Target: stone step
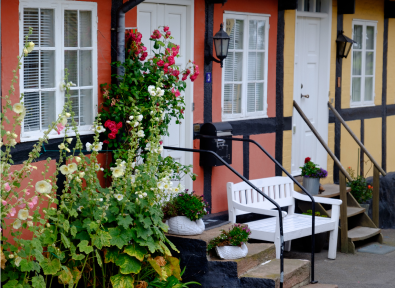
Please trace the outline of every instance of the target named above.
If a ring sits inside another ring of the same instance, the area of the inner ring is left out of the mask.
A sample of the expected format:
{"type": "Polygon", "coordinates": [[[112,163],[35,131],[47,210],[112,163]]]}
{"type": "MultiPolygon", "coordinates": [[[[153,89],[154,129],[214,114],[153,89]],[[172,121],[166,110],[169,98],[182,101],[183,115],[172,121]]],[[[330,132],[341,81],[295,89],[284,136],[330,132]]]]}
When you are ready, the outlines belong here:
{"type": "Polygon", "coordinates": [[[302,287],[305,288],[338,288],[338,285],[332,284],[324,284],[319,283],[315,284],[310,284],[302,287]]]}
{"type": "Polygon", "coordinates": [[[377,228],[373,228],[357,226],[357,227],[354,228],[348,231],[348,238],[352,241],[359,241],[367,239],[377,235],[381,233],[381,229],[377,228]]]}
{"type": "MultiPolygon", "coordinates": [[[[348,206],[347,209],[347,218],[349,218],[351,217],[365,212],[365,208],[357,207],[352,207],[348,206]]],[[[327,210],[328,215],[331,217],[331,212],[332,212],[331,210],[327,210]]],[[[340,220],[340,217],[339,218],[340,220]]]]}
{"type": "MultiPolygon", "coordinates": [[[[284,288],[293,288],[300,287],[309,283],[310,279],[310,261],[306,260],[294,259],[284,259],[284,288]]],[[[280,287],[280,259],[273,259],[258,266],[246,272],[240,279],[242,283],[253,279],[257,279],[266,280],[268,287],[280,287]]]]}
{"type": "MultiPolygon", "coordinates": [[[[326,190],[316,195],[313,196],[328,198],[332,198],[337,197],[341,194],[340,193],[339,185],[335,184],[325,184],[321,186],[326,190]]],[[[299,187],[295,184],[294,187],[295,191],[304,194],[299,187]]],[[[347,187],[347,192],[350,192],[352,188],[348,187],[347,187]]],[[[298,182],[301,184],[302,186],[302,182],[298,182]]]]}

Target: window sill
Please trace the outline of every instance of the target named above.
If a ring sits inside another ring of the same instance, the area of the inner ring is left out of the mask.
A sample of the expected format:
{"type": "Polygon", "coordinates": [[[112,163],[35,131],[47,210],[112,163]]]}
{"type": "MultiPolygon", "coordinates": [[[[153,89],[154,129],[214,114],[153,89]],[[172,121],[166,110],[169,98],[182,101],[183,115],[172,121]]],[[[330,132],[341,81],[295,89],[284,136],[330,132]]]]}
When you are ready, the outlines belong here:
{"type": "Polygon", "coordinates": [[[223,122],[228,121],[238,121],[247,120],[256,119],[269,118],[267,114],[260,114],[262,115],[245,116],[246,117],[241,116],[237,117],[229,117],[222,115],[222,119],[221,119],[223,122]]]}
{"type": "Polygon", "coordinates": [[[369,107],[373,107],[377,106],[373,103],[368,103],[370,104],[350,104],[350,108],[361,108],[369,107]]]}
{"type": "MultiPolygon", "coordinates": [[[[27,142],[38,141],[39,139],[39,138],[43,137],[43,134],[39,135],[38,136],[38,132],[37,135],[27,136],[21,136],[20,141],[22,143],[27,142]]],[[[60,133],[62,134],[50,134],[49,137],[50,141],[52,139],[57,139],[66,137],[64,133],[60,133]]],[[[91,130],[81,130],[83,131],[79,131],[79,135],[92,135],[95,133],[91,130]]],[[[74,137],[75,135],[74,131],[70,131],[67,135],[70,137],[74,137]]]]}

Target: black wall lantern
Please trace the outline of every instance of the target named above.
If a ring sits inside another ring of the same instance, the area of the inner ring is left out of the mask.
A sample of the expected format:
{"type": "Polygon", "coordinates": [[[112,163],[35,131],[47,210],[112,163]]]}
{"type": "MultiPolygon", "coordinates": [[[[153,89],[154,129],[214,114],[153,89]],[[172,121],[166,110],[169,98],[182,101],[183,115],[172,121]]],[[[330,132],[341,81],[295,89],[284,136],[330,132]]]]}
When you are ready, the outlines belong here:
{"type": "Polygon", "coordinates": [[[336,41],[337,43],[337,50],[338,58],[347,58],[353,44],[358,42],[351,39],[344,35],[344,30],[340,31],[340,32],[336,41]]]}
{"type": "Polygon", "coordinates": [[[221,22],[220,29],[215,35],[213,38],[214,45],[216,53],[217,59],[213,57],[210,50],[206,48],[206,54],[208,55],[205,55],[206,64],[208,64],[212,61],[216,62],[221,64],[221,69],[223,66],[223,60],[227,57],[230,40],[230,38],[228,34],[223,30],[223,25],[221,22]]]}

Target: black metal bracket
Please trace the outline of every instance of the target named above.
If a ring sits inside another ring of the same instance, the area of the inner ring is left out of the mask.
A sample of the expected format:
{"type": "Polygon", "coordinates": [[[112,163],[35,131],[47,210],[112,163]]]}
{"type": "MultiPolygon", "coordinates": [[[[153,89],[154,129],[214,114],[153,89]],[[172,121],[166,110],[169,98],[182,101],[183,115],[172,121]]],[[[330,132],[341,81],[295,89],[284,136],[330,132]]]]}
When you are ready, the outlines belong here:
{"type": "Polygon", "coordinates": [[[205,64],[208,65],[212,62],[220,63],[221,64],[221,68],[223,67],[223,63],[222,61],[217,59],[214,57],[213,56],[211,50],[210,52],[210,47],[206,42],[204,53],[205,64]]]}

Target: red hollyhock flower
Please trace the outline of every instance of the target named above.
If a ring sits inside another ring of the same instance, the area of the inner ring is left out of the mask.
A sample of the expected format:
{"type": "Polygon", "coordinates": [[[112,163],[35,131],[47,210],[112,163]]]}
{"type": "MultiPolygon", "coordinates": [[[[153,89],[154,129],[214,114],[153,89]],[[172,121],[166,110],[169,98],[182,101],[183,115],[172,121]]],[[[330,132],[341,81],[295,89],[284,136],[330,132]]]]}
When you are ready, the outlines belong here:
{"type": "Polygon", "coordinates": [[[116,134],[112,133],[111,133],[107,136],[111,139],[115,139],[116,138],[116,134]]]}
{"type": "Polygon", "coordinates": [[[163,32],[167,32],[169,29],[168,25],[167,27],[166,25],[163,30],[165,31],[163,32]]]}
{"type": "Polygon", "coordinates": [[[108,144],[109,144],[109,141],[108,140],[104,140],[103,143],[108,144]]]}
{"type": "Polygon", "coordinates": [[[305,159],[305,163],[306,163],[310,162],[311,158],[310,157],[306,157],[305,159]]]}
{"type": "Polygon", "coordinates": [[[115,128],[116,129],[112,129],[111,132],[111,133],[116,135],[117,133],[118,135],[119,130],[115,128]]]}
{"type": "Polygon", "coordinates": [[[104,128],[105,126],[107,128],[109,124],[109,123],[112,121],[108,119],[104,124],[104,128]]]}
{"type": "Polygon", "coordinates": [[[115,129],[116,129],[116,123],[114,121],[110,121],[107,126],[107,129],[108,127],[111,131],[115,129]]]}
{"type": "Polygon", "coordinates": [[[118,129],[122,128],[122,122],[120,122],[116,124],[116,128],[118,129]]]}

